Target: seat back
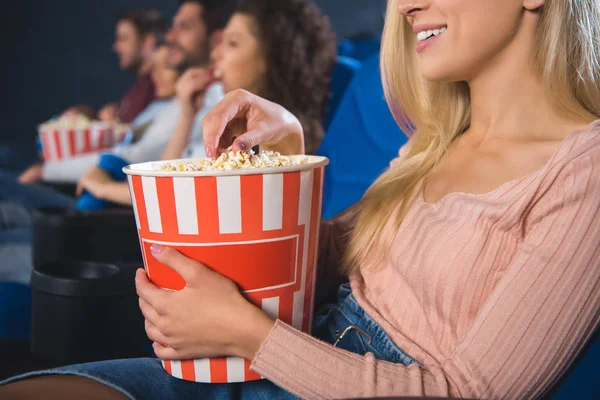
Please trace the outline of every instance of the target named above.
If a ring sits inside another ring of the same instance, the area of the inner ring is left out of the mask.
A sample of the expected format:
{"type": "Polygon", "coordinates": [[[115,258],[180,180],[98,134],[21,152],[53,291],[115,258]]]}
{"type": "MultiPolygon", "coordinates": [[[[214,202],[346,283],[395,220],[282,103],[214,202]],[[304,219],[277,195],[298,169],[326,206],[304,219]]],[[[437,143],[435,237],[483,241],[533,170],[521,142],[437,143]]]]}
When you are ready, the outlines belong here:
{"type": "Polygon", "coordinates": [[[390,161],[397,156],[398,151],[408,138],[397,125],[390,112],[384,97],[379,68],[379,54],[375,54],[364,61],[348,87],[343,99],[319,149],[318,154],[330,158],[330,165],[326,168],[324,185],[323,218],[329,219],[358,201],[373,182],[388,166],[390,161]]]}
{"type": "Polygon", "coordinates": [[[598,366],[600,363],[600,329],[597,330],[580,352],[574,362],[544,398],[550,400],[590,399],[600,399],[600,381],[598,371],[598,366]]]}
{"type": "Polygon", "coordinates": [[[332,74],[330,90],[330,98],[327,107],[324,124],[325,130],[327,130],[337,111],[341,101],[348,87],[356,72],[360,69],[361,63],[358,61],[352,58],[340,55],[334,68],[332,74]]]}
{"type": "Polygon", "coordinates": [[[31,315],[31,291],[29,286],[20,283],[10,282],[0,282],[0,338],[4,339],[25,340],[29,339],[30,335],[31,315]]]}

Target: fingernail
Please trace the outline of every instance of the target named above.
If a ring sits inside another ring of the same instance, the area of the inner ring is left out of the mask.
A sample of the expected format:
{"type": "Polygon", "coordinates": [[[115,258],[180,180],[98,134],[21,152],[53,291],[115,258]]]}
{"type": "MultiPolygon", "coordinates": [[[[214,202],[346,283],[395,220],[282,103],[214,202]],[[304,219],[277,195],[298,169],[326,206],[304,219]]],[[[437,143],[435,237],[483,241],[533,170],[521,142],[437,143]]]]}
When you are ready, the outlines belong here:
{"type": "Polygon", "coordinates": [[[212,158],[214,157],[214,150],[215,152],[214,146],[210,146],[210,145],[206,147],[206,149],[207,157],[212,158]]]}
{"type": "Polygon", "coordinates": [[[156,255],[161,254],[164,249],[164,247],[160,245],[156,244],[152,244],[150,247],[150,250],[152,254],[156,255]]]}

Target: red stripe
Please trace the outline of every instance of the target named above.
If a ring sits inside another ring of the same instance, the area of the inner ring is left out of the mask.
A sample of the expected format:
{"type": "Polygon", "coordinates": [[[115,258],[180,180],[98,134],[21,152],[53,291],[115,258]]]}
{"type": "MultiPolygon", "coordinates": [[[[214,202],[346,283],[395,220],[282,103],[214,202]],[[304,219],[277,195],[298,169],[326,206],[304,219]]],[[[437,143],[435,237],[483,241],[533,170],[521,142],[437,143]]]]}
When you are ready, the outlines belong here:
{"type": "Polygon", "coordinates": [[[196,381],[194,361],[192,360],[182,360],[181,363],[182,374],[182,378],[185,380],[192,381],[196,381]]]}
{"type": "Polygon", "coordinates": [[[164,368],[166,372],[170,375],[172,375],[171,361],[164,361],[164,368]]]}
{"type": "Polygon", "coordinates": [[[61,146],[61,140],[60,131],[56,130],[54,133],[54,143],[55,141],[57,159],[59,159],[59,160],[63,158],[61,146]]]}
{"type": "Polygon", "coordinates": [[[215,358],[210,360],[210,369],[211,383],[227,383],[228,379],[227,378],[227,366],[225,358],[215,358]]]}
{"type": "Polygon", "coordinates": [[[242,228],[243,236],[247,236],[249,240],[260,238],[262,237],[263,203],[263,175],[253,175],[249,176],[240,176],[241,207],[242,219],[242,228]]]}
{"type": "Polygon", "coordinates": [[[83,152],[86,153],[90,152],[92,148],[91,141],[91,133],[90,129],[87,129],[83,131],[84,137],[84,145],[83,152]]]}
{"type": "Polygon", "coordinates": [[[156,178],[157,193],[159,205],[160,215],[164,240],[171,241],[179,234],[176,210],[174,187],[173,178],[161,177],[156,178]]]}
{"type": "Polygon", "coordinates": [[[262,379],[261,375],[258,374],[250,369],[251,362],[245,359],[244,364],[244,373],[245,381],[253,381],[262,379]]]}
{"type": "Polygon", "coordinates": [[[301,176],[301,172],[295,172],[293,173],[288,173],[284,174],[283,183],[283,230],[296,229],[298,225],[298,220],[300,196],[301,176]]]}
{"type": "Polygon", "coordinates": [[[69,140],[69,151],[71,156],[73,156],[76,154],[75,139],[75,131],[71,130],[68,134],[69,140]]]}
{"type": "Polygon", "coordinates": [[[149,228],[148,226],[147,213],[145,205],[143,189],[141,176],[132,176],[132,184],[136,202],[136,206],[140,227],[140,232],[148,232],[149,228]]]}
{"type": "Polygon", "coordinates": [[[217,183],[216,177],[195,177],[195,188],[198,220],[199,234],[195,240],[205,242],[216,242],[223,239],[219,233],[218,208],[217,183]]]}
{"type": "Polygon", "coordinates": [[[302,329],[304,332],[308,332],[311,322],[310,320],[312,316],[312,288],[313,276],[315,272],[315,257],[317,234],[321,217],[321,209],[319,209],[322,186],[322,168],[313,170],[312,206],[311,204],[311,228],[309,234],[309,247],[307,264],[306,283],[306,288],[304,308],[305,311],[303,320],[302,329]]]}
{"type": "Polygon", "coordinates": [[[101,149],[105,148],[105,134],[104,130],[100,129],[99,132],[99,138],[98,142],[97,149],[101,149]]]}

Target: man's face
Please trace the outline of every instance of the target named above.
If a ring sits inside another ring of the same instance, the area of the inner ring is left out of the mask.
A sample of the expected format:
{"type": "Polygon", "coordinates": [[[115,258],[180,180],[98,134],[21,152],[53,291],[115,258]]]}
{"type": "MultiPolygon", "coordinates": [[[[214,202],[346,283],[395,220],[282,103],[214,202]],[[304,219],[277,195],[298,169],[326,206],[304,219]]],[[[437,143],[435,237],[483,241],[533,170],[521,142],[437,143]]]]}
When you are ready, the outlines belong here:
{"type": "Polygon", "coordinates": [[[167,34],[167,43],[169,46],[169,63],[174,67],[182,71],[191,66],[201,66],[205,64],[209,61],[209,52],[207,36],[207,31],[203,16],[204,9],[202,5],[194,2],[187,2],[180,7],[173,21],[173,26],[167,34]]]}
{"type": "Polygon", "coordinates": [[[143,60],[142,49],[142,42],[133,23],[127,20],[122,20],[118,22],[116,29],[116,37],[113,46],[113,50],[118,57],[121,70],[130,70],[137,71],[141,65],[143,60]]]}

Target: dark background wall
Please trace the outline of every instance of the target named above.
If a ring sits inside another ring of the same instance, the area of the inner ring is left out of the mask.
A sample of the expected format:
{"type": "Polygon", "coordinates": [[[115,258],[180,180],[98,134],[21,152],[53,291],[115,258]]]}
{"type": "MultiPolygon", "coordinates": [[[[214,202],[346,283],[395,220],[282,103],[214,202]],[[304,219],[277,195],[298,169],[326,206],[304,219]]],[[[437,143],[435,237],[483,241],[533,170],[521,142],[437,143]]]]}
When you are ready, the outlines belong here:
{"type": "MultiPolygon", "coordinates": [[[[64,0],[20,0],[11,4],[4,14],[4,21],[1,70],[2,78],[2,94],[0,144],[14,144],[17,150],[23,152],[23,157],[33,157],[33,141],[36,125],[42,122],[71,105],[83,103],[99,106],[109,101],[117,100],[133,79],[132,74],[120,72],[115,56],[111,51],[115,21],[120,12],[133,7],[157,8],[170,20],[177,8],[177,0],[104,0],[100,1],[64,0]]],[[[386,0],[315,0],[323,12],[329,16],[339,39],[365,32],[377,34],[381,31],[386,0]]]]}

